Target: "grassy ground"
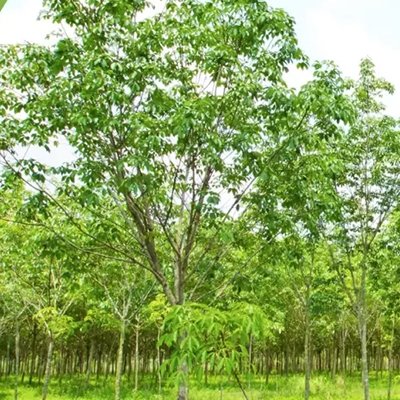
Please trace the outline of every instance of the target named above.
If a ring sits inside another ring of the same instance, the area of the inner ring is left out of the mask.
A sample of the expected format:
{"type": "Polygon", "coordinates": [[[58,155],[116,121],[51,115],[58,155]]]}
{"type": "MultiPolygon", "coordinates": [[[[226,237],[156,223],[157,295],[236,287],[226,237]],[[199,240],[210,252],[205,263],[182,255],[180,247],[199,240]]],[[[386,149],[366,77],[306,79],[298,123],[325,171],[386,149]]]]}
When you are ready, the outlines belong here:
{"type": "MultiPolygon", "coordinates": [[[[287,377],[272,376],[267,386],[260,380],[243,383],[251,400],[265,400],[269,399],[296,400],[303,398],[303,379],[301,375],[287,377]]],[[[322,375],[313,377],[312,384],[312,400],[362,400],[362,393],[358,377],[349,377],[344,380],[339,376],[334,380],[322,375]]],[[[74,399],[89,400],[113,400],[113,385],[111,379],[108,383],[91,384],[88,390],[84,393],[82,380],[75,379],[68,381],[64,381],[61,387],[54,381],[51,387],[48,400],[70,400],[74,399]]],[[[220,379],[216,379],[207,386],[191,383],[190,396],[191,400],[240,400],[244,398],[241,392],[233,382],[224,382],[220,379]]],[[[129,388],[130,382],[124,382],[123,400],[175,400],[173,387],[159,396],[151,391],[143,390],[136,394],[129,388]]],[[[387,400],[387,380],[383,377],[382,379],[371,378],[371,400],[387,400]]],[[[20,400],[39,400],[41,396],[41,386],[37,384],[32,387],[25,385],[20,385],[20,400]]],[[[13,400],[13,382],[9,381],[0,381],[0,400],[13,400]]],[[[392,400],[400,400],[400,376],[395,376],[393,385],[392,400]]]]}

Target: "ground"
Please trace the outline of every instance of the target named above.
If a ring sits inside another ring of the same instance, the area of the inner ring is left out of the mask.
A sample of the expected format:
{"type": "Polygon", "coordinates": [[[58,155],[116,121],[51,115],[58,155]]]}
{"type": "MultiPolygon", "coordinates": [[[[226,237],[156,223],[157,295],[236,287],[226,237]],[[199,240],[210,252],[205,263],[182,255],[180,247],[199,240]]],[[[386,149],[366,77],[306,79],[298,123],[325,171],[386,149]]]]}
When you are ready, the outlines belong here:
{"type": "MultiPolygon", "coordinates": [[[[250,400],[268,400],[272,399],[281,400],[298,400],[303,398],[303,378],[300,374],[288,377],[272,376],[267,386],[260,380],[249,381],[244,378],[242,379],[250,400]]],[[[70,400],[74,399],[89,400],[113,400],[113,384],[111,378],[106,382],[102,379],[96,383],[94,380],[85,394],[83,392],[83,379],[74,378],[73,380],[64,380],[60,387],[58,380],[54,379],[50,389],[48,400],[70,400]]],[[[362,392],[358,377],[354,376],[344,379],[339,376],[333,380],[326,375],[313,376],[311,400],[362,400],[362,392]]],[[[233,382],[227,382],[220,378],[216,378],[207,386],[192,382],[190,392],[191,400],[240,400],[244,399],[243,395],[233,382]]],[[[174,389],[167,390],[161,395],[148,390],[143,390],[135,394],[132,389],[132,382],[125,381],[122,400],[175,400],[174,389]]],[[[371,400],[387,400],[387,380],[385,376],[377,377],[372,374],[371,381],[371,400]]],[[[20,385],[20,400],[39,400],[41,396],[41,386],[36,383],[31,387],[26,384],[20,385]]],[[[0,383],[0,400],[10,400],[14,398],[13,378],[3,379],[0,383]]],[[[392,400],[400,400],[400,375],[395,375],[392,396],[392,400]]]]}

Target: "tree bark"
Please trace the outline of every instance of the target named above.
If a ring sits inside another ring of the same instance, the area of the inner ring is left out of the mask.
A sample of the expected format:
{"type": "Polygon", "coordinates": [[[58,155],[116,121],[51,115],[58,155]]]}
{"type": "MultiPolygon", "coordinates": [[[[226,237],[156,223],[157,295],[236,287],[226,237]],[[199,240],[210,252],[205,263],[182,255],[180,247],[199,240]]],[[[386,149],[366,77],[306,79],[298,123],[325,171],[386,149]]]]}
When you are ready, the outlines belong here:
{"type": "MultiPolygon", "coordinates": [[[[177,305],[183,305],[185,301],[184,295],[184,291],[185,269],[183,263],[177,260],[175,267],[175,294],[177,301],[177,305]]],[[[180,378],[178,384],[178,393],[177,400],[188,400],[189,398],[188,376],[189,372],[187,362],[183,360],[179,368],[180,370],[180,378]]],[[[179,339],[178,346],[180,346],[180,342],[185,336],[186,336],[184,332],[180,340],[179,339]]]]}
{"type": "Polygon", "coordinates": [[[368,360],[367,337],[367,330],[366,289],[367,267],[365,263],[365,255],[364,257],[364,261],[362,266],[360,288],[360,292],[358,304],[358,313],[359,330],[361,345],[361,361],[362,383],[364,396],[364,400],[370,400],[369,389],[369,383],[368,360]]]}
{"type": "Polygon", "coordinates": [[[33,377],[35,371],[36,351],[37,330],[37,324],[35,321],[33,328],[32,341],[32,345],[31,362],[29,376],[29,385],[32,385],[33,377]]]}
{"type": "Polygon", "coordinates": [[[361,350],[361,358],[362,380],[364,396],[364,400],[370,400],[369,391],[369,381],[368,364],[367,341],[367,325],[365,315],[365,311],[362,309],[360,317],[360,328],[361,350]]]}
{"type": "Polygon", "coordinates": [[[86,370],[85,389],[89,386],[91,374],[91,367],[93,358],[94,350],[94,340],[92,339],[90,343],[89,355],[88,356],[86,370]]]}
{"type": "Polygon", "coordinates": [[[392,316],[392,325],[391,338],[388,357],[388,385],[387,396],[387,400],[391,400],[392,389],[393,373],[393,346],[395,330],[395,318],[396,317],[392,316]]]}
{"type": "Polygon", "coordinates": [[[188,372],[188,367],[186,362],[182,362],[180,369],[183,378],[180,379],[178,390],[178,395],[177,400],[188,400],[189,398],[189,390],[187,382],[188,372]]]}
{"type": "Polygon", "coordinates": [[[135,334],[135,371],[134,390],[137,391],[138,389],[139,369],[139,343],[140,325],[138,320],[136,327],[135,334]]]}
{"type": "Polygon", "coordinates": [[[160,395],[161,393],[162,389],[162,385],[161,366],[161,358],[160,347],[158,344],[160,340],[160,338],[161,330],[159,326],[157,329],[157,369],[158,387],[158,391],[160,395]]]}
{"type": "Polygon", "coordinates": [[[115,383],[115,400],[120,400],[121,396],[121,381],[122,377],[123,361],[123,352],[124,348],[125,336],[126,325],[125,321],[121,321],[120,334],[118,351],[117,356],[116,372],[115,383]]]}
{"type": "Polygon", "coordinates": [[[310,396],[310,390],[311,368],[311,361],[310,340],[311,334],[310,323],[310,319],[308,307],[307,303],[305,313],[305,324],[304,347],[305,370],[305,379],[304,396],[305,400],[308,400],[310,396]]]}
{"type": "Polygon", "coordinates": [[[15,330],[15,381],[14,396],[14,400],[18,400],[19,394],[18,388],[19,372],[20,352],[20,334],[19,323],[20,322],[16,321],[15,330]]]}
{"type": "Polygon", "coordinates": [[[269,382],[270,370],[270,358],[268,350],[266,350],[265,357],[265,383],[267,386],[269,382]]]}
{"type": "Polygon", "coordinates": [[[54,341],[52,336],[50,334],[49,339],[48,348],[46,362],[45,374],[43,386],[42,391],[42,400],[46,400],[47,398],[49,385],[51,377],[52,357],[53,353],[54,341]]]}

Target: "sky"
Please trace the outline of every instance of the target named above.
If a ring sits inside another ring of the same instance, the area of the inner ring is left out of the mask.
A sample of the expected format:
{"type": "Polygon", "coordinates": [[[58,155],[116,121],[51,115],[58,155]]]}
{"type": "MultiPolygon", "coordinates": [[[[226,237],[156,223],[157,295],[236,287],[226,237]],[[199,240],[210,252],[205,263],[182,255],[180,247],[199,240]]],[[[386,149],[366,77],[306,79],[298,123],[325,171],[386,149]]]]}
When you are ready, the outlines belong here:
{"type": "MultiPolygon", "coordinates": [[[[400,31],[399,27],[400,1],[396,0],[270,0],[269,5],[282,8],[295,18],[297,34],[300,46],[311,60],[333,60],[340,68],[347,77],[357,78],[358,68],[361,59],[368,56],[374,61],[378,75],[387,79],[398,88],[394,96],[385,99],[390,114],[394,116],[400,116],[400,31]]],[[[42,8],[42,0],[9,0],[0,14],[0,44],[9,43],[37,42],[42,43],[47,34],[55,30],[49,21],[39,21],[37,18],[42,8]]],[[[294,87],[298,87],[309,78],[309,73],[294,71],[288,77],[288,83],[294,87]]]]}

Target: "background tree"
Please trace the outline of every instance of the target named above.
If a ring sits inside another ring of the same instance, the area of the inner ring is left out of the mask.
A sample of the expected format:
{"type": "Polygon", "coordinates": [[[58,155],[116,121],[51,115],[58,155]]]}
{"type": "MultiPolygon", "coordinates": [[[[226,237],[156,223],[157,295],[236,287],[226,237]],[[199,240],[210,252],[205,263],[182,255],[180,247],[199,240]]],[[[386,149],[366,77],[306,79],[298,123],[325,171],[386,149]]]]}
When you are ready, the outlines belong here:
{"type": "Polygon", "coordinates": [[[395,119],[384,114],[384,107],[379,100],[385,92],[393,93],[393,86],[386,81],[375,76],[373,63],[367,59],[361,61],[359,81],[355,82],[352,97],[358,115],[345,136],[339,153],[343,159],[343,169],[336,179],[337,194],[342,200],[338,217],[338,224],[333,234],[334,240],[330,250],[332,264],[337,270],[358,319],[362,358],[362,378],[365,400],[369,399],[368,359],[367,350],[367,324],[369,316],[368,303],[368,283],[370,267],[370,258],[374,243],[379,233],[384,227],[393,210],[397,207],[399,182],[399,138],[398,123],[395,119]]]}

